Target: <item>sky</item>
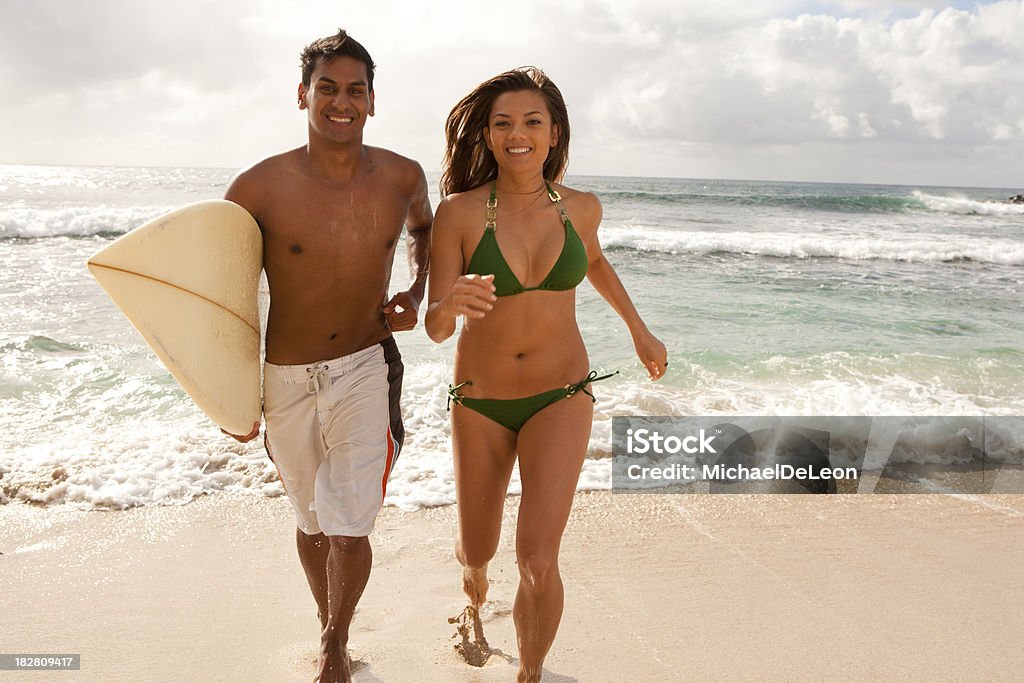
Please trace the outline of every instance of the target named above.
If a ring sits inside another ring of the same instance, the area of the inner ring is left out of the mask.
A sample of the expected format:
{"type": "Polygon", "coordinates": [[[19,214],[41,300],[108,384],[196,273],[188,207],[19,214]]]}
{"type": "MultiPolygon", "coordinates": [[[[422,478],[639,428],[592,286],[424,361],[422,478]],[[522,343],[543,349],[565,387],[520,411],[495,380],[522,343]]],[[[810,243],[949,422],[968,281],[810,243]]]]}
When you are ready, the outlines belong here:
{"type": "Polygon", "coordinates": [[[304,45],[343,26],[370,50],[378,66],[375,81],[377,115],[368,122],[364,141],[417,159],[428,172],[439,172],[444,143],[443,123],[452,106],[478,83],[508,68],[529,64],[542,67],[564,92],[573,125],[569,174],[657,176],[1024,188],[1024,0],[961,2],[846,0],[586,0],[517,0],[505,3],[284,0],[268,1],[0,0],[0,163],[17,164],[243,167],[306,141],[305,113],[297,110],[298,55],[304,45]]]}

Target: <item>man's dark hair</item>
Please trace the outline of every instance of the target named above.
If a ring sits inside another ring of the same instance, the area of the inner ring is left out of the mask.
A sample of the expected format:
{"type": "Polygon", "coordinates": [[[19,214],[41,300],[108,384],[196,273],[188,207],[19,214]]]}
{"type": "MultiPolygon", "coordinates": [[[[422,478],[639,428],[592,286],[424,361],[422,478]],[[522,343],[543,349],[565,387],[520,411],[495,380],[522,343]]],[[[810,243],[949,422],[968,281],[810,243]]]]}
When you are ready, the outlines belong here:
{"type": "Polygon", "coordinates": [[[310,87],[312,74],[319,62],[331,60],[338,57],[347,56],[365,64],[368,78],[367,88],[372,92],[375,65],[370,55],[363,45],[347,34],[347,30],[339,29],[337,34],[316,40],[304,48],[300,56],[302,73],[302,82],[305,86],[310,87]]]}

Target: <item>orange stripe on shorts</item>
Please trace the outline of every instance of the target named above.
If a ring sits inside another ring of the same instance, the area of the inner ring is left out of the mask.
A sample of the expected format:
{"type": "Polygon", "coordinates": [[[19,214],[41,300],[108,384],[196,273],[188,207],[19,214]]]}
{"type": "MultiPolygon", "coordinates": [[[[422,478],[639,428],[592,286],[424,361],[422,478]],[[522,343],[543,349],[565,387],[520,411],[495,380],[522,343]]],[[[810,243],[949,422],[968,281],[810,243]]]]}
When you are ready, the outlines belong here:
{"type": "Polygon", "coordinates": [[[394,459],[395,449],[395,443],[389,426],[386,433],[388,447],[385,470],[382,479],[382,503],[385,496],[387,483],[394,459]]]}

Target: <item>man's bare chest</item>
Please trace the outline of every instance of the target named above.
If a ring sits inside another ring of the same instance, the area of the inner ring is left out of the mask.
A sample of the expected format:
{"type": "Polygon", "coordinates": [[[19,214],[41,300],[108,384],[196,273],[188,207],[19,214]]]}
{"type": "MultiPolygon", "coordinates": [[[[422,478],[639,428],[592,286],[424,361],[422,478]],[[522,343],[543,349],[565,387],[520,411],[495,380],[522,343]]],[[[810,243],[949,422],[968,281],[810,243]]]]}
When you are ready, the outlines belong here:
{"type": "Polygon", "coordinates": [[[390,252],[400,236],[408,209],[408,202],[399,193],[379,188],[357,188],[344,192],[310,192],[294,191],[274,202],[271,209],[260,214],[260,223],[268,256],[272,253],[289,253],[295,255],[310,253],[327,254],[338,257],[361,253],[365,256],[390,252]]]}

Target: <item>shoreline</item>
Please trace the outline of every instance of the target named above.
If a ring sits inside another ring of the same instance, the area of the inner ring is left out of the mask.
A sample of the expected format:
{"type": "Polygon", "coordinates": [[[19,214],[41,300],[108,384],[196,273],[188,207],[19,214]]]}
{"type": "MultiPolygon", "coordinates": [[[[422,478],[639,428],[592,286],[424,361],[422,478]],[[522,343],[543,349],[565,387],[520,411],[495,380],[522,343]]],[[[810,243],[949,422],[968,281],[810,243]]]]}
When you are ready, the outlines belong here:
{"type": "MultiPolygon", "coordinates": [[[[767,679],[1004,679],[1024,665],[1024,653],[1000,642],[1024,628],[1024,591],[1012,568],[1024,565],[1024,495],[635,495],[579,491],[564,539],[560,564],[567,592],[561,629],[546,663],[544,681],[767,679]]],[[[4,505],[0,573],[4,586],[5,653],[81,653],[79,680],[248,680],[311,681],[319,631],[313,603],[294,550],[294,520],[286,499],[220,494],[184,505],[100,512],[4,505]]],[[[518,578],[514,560],[514,524],[519,498],[507,498],[502,539],[491,567],[491,600],[483,611],[485,635],[496,652],[482,669],[458,660],[448,619],[465,607],[452,541],[456,523],[454,505],[408,512],[385,507],[373,535],[374,570],[351,629],[356,681],[514,681],[516,650],[510,610],[518,578]]],[[[53,673],[21,672],[25,681],[53,680],[53,673]]]]}

